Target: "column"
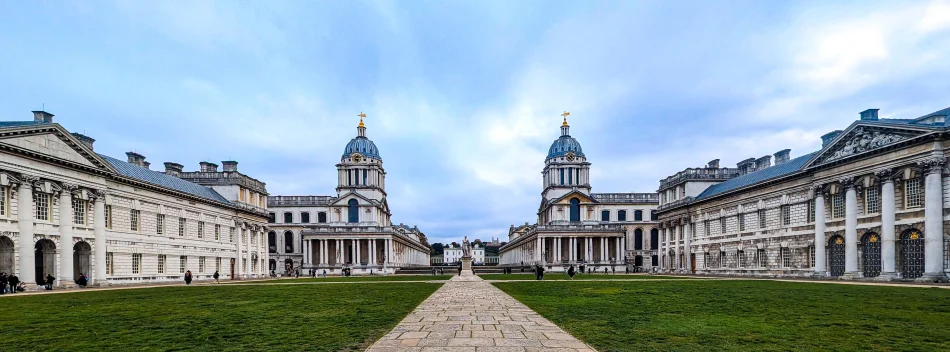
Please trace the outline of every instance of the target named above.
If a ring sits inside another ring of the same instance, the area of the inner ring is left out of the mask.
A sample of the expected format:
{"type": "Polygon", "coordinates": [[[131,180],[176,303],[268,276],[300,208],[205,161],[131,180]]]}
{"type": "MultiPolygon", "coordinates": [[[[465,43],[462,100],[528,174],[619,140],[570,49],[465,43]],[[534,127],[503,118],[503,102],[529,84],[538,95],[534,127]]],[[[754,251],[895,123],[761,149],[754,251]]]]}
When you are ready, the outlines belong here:
{"type": "Polygon", "coordinates": [[[623,246],[625,242],[624,238],[619,238],[619,237],[614,240],[617,242],[615,247],[616,251],[615,260],[620,261],[618,262],[623,262],[624,256],[625,251],[623,250],[623,246]]]}
{"type": "Polygon", "coordinates": [[[683,241],[682,242],[683,230],[683,225],[677,225],[674,229],[675,233],[675,237],[676,265],[676,270],[680,271],[684,268],[683,264],[683,260],[684,252],[682,247],[683,241]]]}
{"type": "Polygon", "coordinates": [[[814,198],[815,237],[814,243],[815,253],[815,264],[814,268],[816,276],[824,277],[826,274],[825,229],[825,210],[823,190],[823,186],[819,185],[814,188],[814,198]]]}
{"type": "Polygon", "coordinates": [[[237,241],[237,254],[235,255],[236,261],[236,269],[235,274],[236,278],[243,278],[243,239],[247,230],[241,228],[239,224],[235,224],[238,228],[237,241]]]}
{"type": "Polygon", "coordinates": [[[943,197],[942,184],[942,171],[945,159],[941,156],[926,161],[925,167],[925,217],[924,222],[925,232],[924,236],[925,242],[925,267],[924,278],[947,278],[943,270],[944,242],[942,201],[943,197]]]}
{"type": "Polygon", "coordinates": [[[354,244],[355,254],[354,265],[361,265],[362,263],[362,258],[361,253],[362,243],[361,245],[362,240],[358,239],[354,240],[355,246],[354,244]]]}
{"type": "MultiPolygon", "coordinates": [[[[23,183],[19,185],[18,198],[18,219],[19,241],[19,281],[31,284],[36,283],[35,272],[35,254],[33,246],[34,226],[34,207],[32,198],[33,194],[33,182],[38,181],[38,178],[32,176],[22,175],[23,183]]],[[[104,273],[105,264],[101,267],[104,273]]]]}
{"type": "Polygon", "coordinates": [[[61,287],[65,283],[72,283],[73,274],[73,259],[72,255],[73,249],[73,229],[72,196],[71,191],[76,187],[71,185],[63,184],[59,199],[59,221],[60,243],[60,271],[57,278],[57,285],[61,287]]]}
{"type": "Polygon", "coordinates": [[[684,235],[684,252],[686,257],[685,262],[685,269],[687,273],[692,273],[691,246],[691,245],[692,223],[687,222],[685,226],[686,229],[684,235]]]}
{"type": "Polygon", "coordinates": [[[575,260],[574,256],[575,246],[575,239],[574,237],[570,237],[568,238],[569,246],[568,261],[574,262],[573,261],[575,260]]]}
{"type": "MultiPolygon", "coordinates": [[[[658,265],[660,270],[662,270],[664,266],[664,246],[665,228],[661,227],[658,232],[658,254],[657,252],[658,258],[658,265]]],[[[651,239],[652,242],[652,236],[651,239]]]]}
{"type": "Polygon", "coordinates": [[[846,188],[845,199],[845,258],[846,256],[845,270],[846,274],[857,275],[857,215],[856,192],[855,186],[850,178],[841,183],[846,188]]]}
{"type": "Polygon", "coordinates": [[[544,259],[542,255],[543,253],[543,240],[539,235],[536,242],[536,247],[535,254],[536,257],[538,262],[544,263],[544,259]]]}
{"type": "Polygon", "coordinates": [[[105,220],[105,193],[97,190],[94,202],[94,222],[95,266],[94,265],[95,276],[93,283],[103,286],[106,282],[106,236],[105,232],[106,227],[105,220]]]}
{"type": "Polygon", "coordinates": [[[664,231],[666,232],[665,239],[665,250],[666,262],[664,263],[668,271],[672,271],[674,268],[671,263],[669,253],[672,247],[671,246],[672,229],[668,228],[664,231]]]}

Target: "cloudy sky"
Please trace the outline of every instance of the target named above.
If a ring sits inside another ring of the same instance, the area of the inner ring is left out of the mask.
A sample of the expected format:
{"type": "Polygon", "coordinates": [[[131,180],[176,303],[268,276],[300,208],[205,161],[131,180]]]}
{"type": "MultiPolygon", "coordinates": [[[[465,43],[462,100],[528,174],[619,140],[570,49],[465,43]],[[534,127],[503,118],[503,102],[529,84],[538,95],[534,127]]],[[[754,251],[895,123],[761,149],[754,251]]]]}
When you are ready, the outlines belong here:
{"type": "Polygon", "coordinates": [[[882,117],[911,118],[950,106],[950,2],[857,2],[555,1],[250,2],[160,1],[7,1],[0,3],[0,120],[25,120],[44,105],[65,128],[92,136],[99,152],[119,157],[134,149],[160,168],[163,161],[176,161],[196,170],[199,161],[239,160],[240,171],[265,182],[272,195],[332,195],[336,184],[335,169],[346,143],[355,135],[360,110],[367,114],[368,135],[380,149],[388,175],[387,188],[394,221],[418,225],[434,242],[507,235],[508,225],[535,221],[541,192],[540,173],[548,147],[559,134],[560,112],[570,110],[572,131],[591,162],[594,192],[655,192],[660,178],[719,157],[725,165],[791,148],[793,157],[817,150],[822,133],[846,127],[866,108],[880,108],[882,117]]]}

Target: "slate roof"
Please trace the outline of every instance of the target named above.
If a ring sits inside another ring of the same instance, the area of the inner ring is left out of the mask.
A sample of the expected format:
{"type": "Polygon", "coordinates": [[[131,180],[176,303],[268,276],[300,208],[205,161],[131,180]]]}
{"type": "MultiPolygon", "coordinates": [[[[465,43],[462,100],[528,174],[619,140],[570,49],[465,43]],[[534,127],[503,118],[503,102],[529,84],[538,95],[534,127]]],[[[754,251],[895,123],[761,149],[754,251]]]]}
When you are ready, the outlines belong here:
{"type": "Polygon", "coordinates": [[[699,200],[708,198],[737,189],[791,174],[801,169],[818,151],[809,154],[800,156],[787,162],[743,175],[709,187],[695,198],[699,200]]]}
{"type": "Polygon", "coordinates": [[[12,127],[29,126],[34,125],[49,124],[49,122],[39,121],[0,121],[0,128],[7,127],[12,127]]]}
{"type": "Polygon", "coordinates": [[[211,188],[203,186],[161,173],[138,166],[102,154],[98,154],[113,166],[121,175],[154,185],[172,189],[209,200],[226,204],[231,203],[211,188]]]}

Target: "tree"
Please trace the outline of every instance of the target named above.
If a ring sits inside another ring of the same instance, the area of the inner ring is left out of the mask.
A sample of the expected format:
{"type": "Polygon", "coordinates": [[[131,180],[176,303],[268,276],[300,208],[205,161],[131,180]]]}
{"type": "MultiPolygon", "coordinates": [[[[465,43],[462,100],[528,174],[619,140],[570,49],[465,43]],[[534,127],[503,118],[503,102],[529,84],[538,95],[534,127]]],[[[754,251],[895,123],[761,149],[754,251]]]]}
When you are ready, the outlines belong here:
{"type": "Polygon", "coordinates": [[[440,255],[444,254],[444,245],[441,243],[434,243],[431,245],[431,249],[430,253],[433,255],[440,255]]]}

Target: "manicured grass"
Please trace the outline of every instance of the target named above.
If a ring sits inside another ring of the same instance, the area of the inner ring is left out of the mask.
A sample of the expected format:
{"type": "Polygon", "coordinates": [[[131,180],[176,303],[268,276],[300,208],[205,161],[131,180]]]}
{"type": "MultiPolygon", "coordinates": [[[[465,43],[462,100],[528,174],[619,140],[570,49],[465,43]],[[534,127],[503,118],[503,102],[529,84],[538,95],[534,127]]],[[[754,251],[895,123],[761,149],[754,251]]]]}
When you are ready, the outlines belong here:
{"type": "Polygon", "coordinates": [[[766,350],[777,351],[845,350],[854,351],[950,351],[950,290],[937,288],[888,287],[766,281],[679,280],[681,281],[548,283],[524,282],[495,283],[493,284],[600,351],[705,351],[709,350],[738,351],[766,350]]]}
{"type": "MultiPolygon", "coordinates": [[[[585,274],[574,276],[574,280],[641,280],[664,279],[703,279],[695,277],[673,276],[650,275],[644,274],[606,274],[585,274]]],[[[479,274],[478,276],[485,280],[536,280],[533,273],[527,274],[514,273],[516,274],[479,274]]],[[[565,273],[557,273],[547,272],[544,276],[543,281],[556,280],[570,280],[570,277],[565,273]]]]}
{"type": "MultiPolygon", "coordinates": [[[[354,276],[348,277],[330,276],[326,278],[319,277],[317,278],[302,277],[298,279],[288,278],[277,279],[258,282],[261,283],[298,283],[321,282],[391,282],[414,281],[422,281],[447,280],[451,279],[452,275],[390,275],[388,276],[354,276]]],[[[240,281],[231,281],[230,283],[234,284],[245,283],[240,281]]]]}
{"type": "Polygon", "coordinates": [[[251,286],[223,285],[98,291],[0,298],[4,349],[23,351],[77,351],[204,350],[303,351],[360,351],[389,331],[403,318],[441,285],[425,283],[400,284],[308,285],[265,285],[251,286]]]}

